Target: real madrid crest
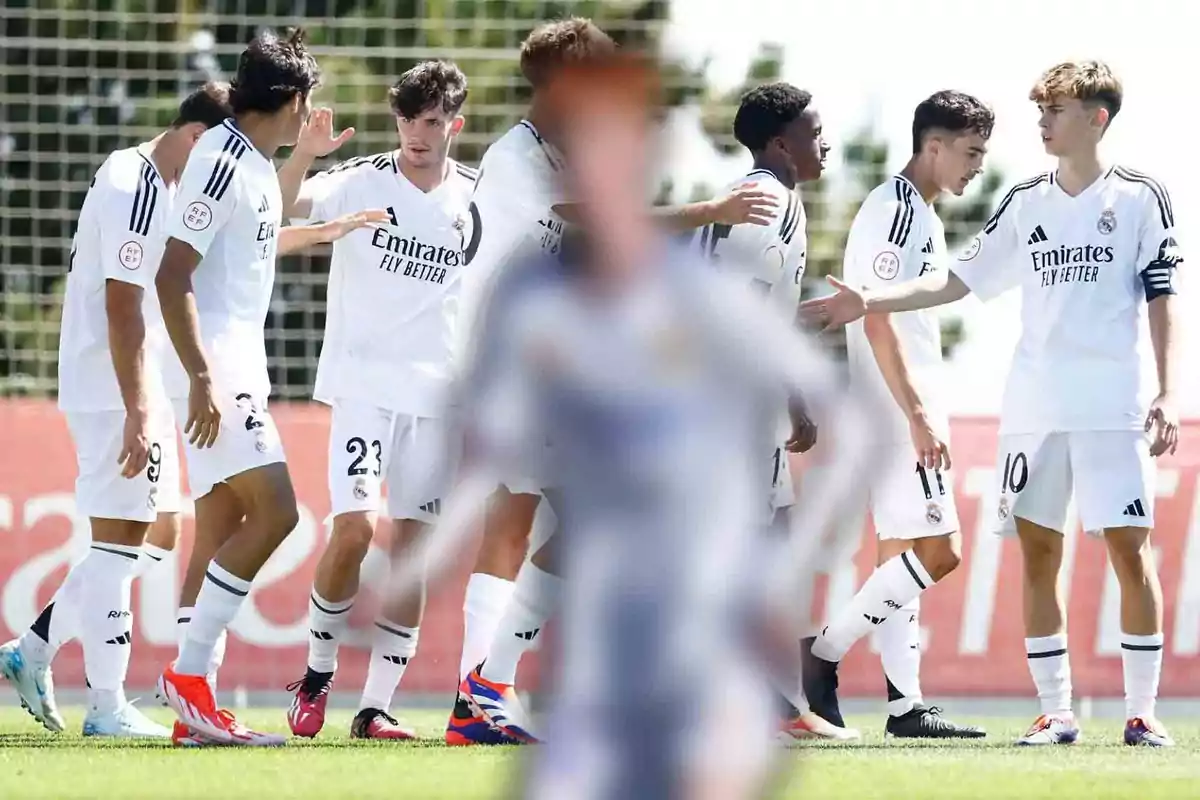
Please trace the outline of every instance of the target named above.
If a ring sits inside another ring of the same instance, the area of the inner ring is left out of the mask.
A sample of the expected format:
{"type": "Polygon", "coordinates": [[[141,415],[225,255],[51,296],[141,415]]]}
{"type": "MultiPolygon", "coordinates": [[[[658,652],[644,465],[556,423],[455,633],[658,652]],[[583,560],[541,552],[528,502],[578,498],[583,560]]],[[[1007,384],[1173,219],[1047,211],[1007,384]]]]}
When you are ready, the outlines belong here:
{"type": "Polygon", "coordinates": [[[456,215],[453,221],[452,225],[455,231],[461,232],[465,229],[466,219],[461,215],[456,215]]]}
{"type": "Polygon", "coordinates": [[[1008,501],[1006,497],[1000,497],[997,513],[1000,520],[1007,520],[1010,514],[1010,509],[1008,501]]]}
{"type": "Polygon", "coordinates": [[[1117,229],[1117,222],[1115,213],[1112,208],[1106,208],[1101,214],[1097,223],[1097,228],[1100,233],[1104,235],[1110,235],[1117,229]]]}
{"type": "Polygon", "coordinates": [[[927,522],[931,525],[936,525],[941,523],[943,519],[943,513],[941,507],[936,503],[932,503],[927,504],[926,517],[927,522]]]}
{"type": "Polygon", "coordinates": [[[365,478],[359,477],[355,482],[352,490],[355,498],[359,500],[366,500],[368,497],[368,493],[365,478]]]}

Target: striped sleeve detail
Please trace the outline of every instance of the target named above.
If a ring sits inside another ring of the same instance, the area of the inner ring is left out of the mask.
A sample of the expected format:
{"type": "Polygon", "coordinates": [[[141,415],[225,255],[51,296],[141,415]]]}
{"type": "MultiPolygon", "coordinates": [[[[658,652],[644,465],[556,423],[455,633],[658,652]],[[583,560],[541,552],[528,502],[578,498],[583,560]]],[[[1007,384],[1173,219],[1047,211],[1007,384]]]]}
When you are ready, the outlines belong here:
{"type": "Polygon", "coordinates": [[[458,162],[454,162],[455,168],[459,176],[474,183],[477,179],[478,175],[478,171],[463,164],[458,162]]]}
{"type": "Polygon", "coordinates": [[[1113,169],[1113,174],[1122,179],[1127,181],[1141,184],[1149,188],[1155,197],[1163,227],[1168,230],[1174,227],[1175,223],[1171,201],[1166,189],[1158,182],[1143,173],[1122,166],[1118,166],[1113,169]]]}
{"type": "Polygon", "coordinates": [[[129,225],[129,230],[141,236],[148,235],[152,218],[158,198],[158,189],[152,167],[148,164],[143,164],[141,170],[130,214],[129,225]]]}
{"type": "Polygon", "coordinates": [[[780,230],[780,236],[783,242],[790,245],[799,226],[800,221],[803,216],[801,202],[795,191],[790,191],[788,195],[788,203],[780,230]]]}
{"type": "Polygon", "coordinates": [[[230,134],[214,166],[202,193],[216,201],[221,201],[232,181],[238,162],[248,149],[243,138],[236,134],[230,134]]]}
{"type": "Polygon", "coordinates": [[[998,225],[999,221],[1014,199],[1019,193],[1031,189],[1044,182],[1050,181],[1052,177],[1050,173],[1045,173],[1017,184],[1008,192],[984,227],[984,232],[988,234],[992,233],[998,225]]]}
{"type": "Polygon", "coordinates": [[[396,173],[397,169],[392,153],[383,153],[370,158],[370,162],[375,169],[382,171],[392,171],[396,173]]]}
{"type": "Polygon", "coordinates": [[[894,183],[896,198],[898,202],[888,237],[888,242],[902,248],[906,245],[915,216],[915,211],[912,199],[912,188],[908,183],[897,179],[894,183]]]}

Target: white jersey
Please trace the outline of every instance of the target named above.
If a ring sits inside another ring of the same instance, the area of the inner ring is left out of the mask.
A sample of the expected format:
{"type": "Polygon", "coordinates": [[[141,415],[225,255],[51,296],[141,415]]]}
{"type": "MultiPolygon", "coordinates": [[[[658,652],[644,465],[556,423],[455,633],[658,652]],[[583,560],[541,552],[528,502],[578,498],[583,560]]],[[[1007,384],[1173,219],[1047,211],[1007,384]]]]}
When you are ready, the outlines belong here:
{"type": "MultiPolygon", "coordinates": [[[[852,221],[844,254],[843,281],[857,289],[876,289],[904,282],[947,266],[944,227],[932,206],[926,203],[913,184],[902,176],[896,176],[874,189],[866,198],[852,221]]],[[[949,435],[948,417],[942,395],[943,363],[938,313],[928,309],[891,315],[891,319],[911,380],[934,430],[944,437],[949,435]]],[[[855,388],[876,393],[890,413],[883,427],[891,442],[910,441],[908,418],[892,399],[860,320],[847,327],[847,346],[851,380],[855,388]]]]}
{"type": "Polygon", "coordinates": [[[281,222],[282,199],[273,163],[252,145],[231,118],[206,132],[194,147],[180,181],[174,210],[166,228],[168,236],[189,244],[202,258],[192,277],[202,341],[223,390],[250,393],[265,399],[271,393],[264,339],[264,327],[274,285],[277,238],[281,222]]]}
{"type": "Polygon", "coordinates": [[[59,408],[69,411],[123,410],[124,406],[110,354],[105,284],[111,279],[143,288],[143,315],[146,328],[144,375],[151,400],[164,401],[161,368],[165,338],[154,282],[165,240],[163,228],[171,207],[175,187],[168,186],[148,156],[146,145],[112,152],[96,173],[81,209],[73,242],[64,299],[59,350],[59,408]]]}
{"type": "Polygon", "coordinates": [[[561,246],[565,222],[552,209],[566,201],[561,188],[561,175],[564,165],[562,154],[540,134],[529,121],[521,121],[491,145],[482,159],[470,206],[464,273],[461,288],[458,357],[464,357],[477,323],[477,316],[493,278],[499,268],[513,260],[519,254],[544,253],[557,254],[561,246]]]}
{"type": "Polygon", "coordinates": [[[1143,369],[1150,338],[1145,320],[1147,288],[1170,278],[1182,257],[1178,248],[1171,200],[1162,185],[1139,172],[1114,166],[1076,197],[1066,195],[1051,172],[1013,186],[985,227],[951,268],[972,291],[985,300],[1018,286],[1022,289],[1022,329],[1006,387],[1001,420],[1002,434],[1096,430],[1141,429],[1154,390],[1143,369]]]}
{"type": "Polygon", "coordinates": [[[395,152],[348,160],[306,181],[304,193],[312,199],[312,220],[326,220],[369,209],[387,209],[390,223],[355,231],[334,244],[330,271],[325,332],[313,398],[331,404],[336,399],[361,401],[396,412],[427,417],[440,416],[449,382],[464,256],[464,238],[475,171],[451,160],[445,181],[428,193],[413,185],[398,168],[395,152]]]}
{"type": "Polygon", "coordinates": [[[748,183],[758,183],[757,189],[770,194],[776,199],[780,212],[772,223],[764,226],[745,223],[734,226],[715,224],[702,228],[696,241],[702,253],[731,275],[744,278],[747,284],[769,296],[787,313],[794,313],[800,298],[802,280],[806,264],[807,237],[805,212],[798,190],[791,190],[784,186],[773,173],[762,169],[753,171],[726,187],[726,193],[748,183]]]}

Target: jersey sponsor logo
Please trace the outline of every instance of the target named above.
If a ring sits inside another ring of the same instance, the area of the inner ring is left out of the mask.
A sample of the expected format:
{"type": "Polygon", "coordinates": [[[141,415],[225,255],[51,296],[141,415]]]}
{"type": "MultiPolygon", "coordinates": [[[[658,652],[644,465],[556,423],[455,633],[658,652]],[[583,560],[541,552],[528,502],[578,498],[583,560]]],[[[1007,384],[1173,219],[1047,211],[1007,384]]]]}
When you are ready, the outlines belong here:
{"type": "Polygon", "coordinates": [[[1047,249],[1031,251],[1030,255],[1034,271],[1040,274],[1043,288],[1069,283],[1095,283],[1099,277],[1100,265],[1111,263],[1114,259],[1114,250],[1112,246],[1096,246],[1088,244],[1081,246],[1060,245],[1056,247],[1051,246],[1047,249]]]}
{"type": "Polygon", "coordinates": [[[458,268],[464,261],[464,253],[460,250],[424,242],[414,236],[406,237],[391,233],[381,228],[375,228],[372,234],[371,245],[385,252],[379,263],[379,269],[419,280],[440,284],[444,283],[449,270],[458,268]]]}
{"type": "Polygon", "coordinates": [[[144,253],[142,245],[135,241],[128,241],[121,246],[118,253],[118,259],[121,265],[126,269],[131,271],[135,271],[140,268],[143,259],[144,253]]]}
{"type": "Polygon", "coordinates": [[[882,280],[892,280],[899,274],[900,268],[900,260],[899,256],[895,251],[889,250],[885,250],[877,255],[872,262],[872,267],[875,274],[882,280]]]}
{"type": "Polygon", "coordinates": [[[1106,208],[1101,214],[1097,223],[1097,230],[1103,235],[1110,235],[1117,229],[1117,221],[1115,213],[1112,208],[1106,208]]]}
{"type": "Polygon", "coordinates": [[[205,203],[201,201],[194,201],[185,208],[183,215],[184,226],[193,231],[200,232],[205,230],[212,224],[213,214],[211,208],[205,203]]]}
{"type": "Polygon", "coordinates": [[[982,246],[982,240],[980,236],[976,236],[966,248],[959,253],[957,259],[964,262],[972,260],[978,256],[982,246]]]}

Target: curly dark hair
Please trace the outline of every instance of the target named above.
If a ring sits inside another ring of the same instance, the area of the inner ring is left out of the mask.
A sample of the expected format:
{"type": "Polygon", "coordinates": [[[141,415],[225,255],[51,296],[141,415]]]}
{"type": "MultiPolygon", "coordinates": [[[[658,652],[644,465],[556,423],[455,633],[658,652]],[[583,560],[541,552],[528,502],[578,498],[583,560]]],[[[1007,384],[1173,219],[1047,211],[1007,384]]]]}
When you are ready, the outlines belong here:
{"type": "Polygon", "coordinates": [[[320,82],[320,72],[315,60],[304,44],[304,29],[288,29],[282,38],[273,32],[264,32],[252,40],[239,59],[236,76],[231,83],[230,103],[235,113],[251,112],[275,113],[297,96],[306,97],[320,82]]]}
{"type": "Polygon", "coordinates": [[[545,85],[556,67],[564,64],[578,62],[611,52],[617,47],[612,39],[588,18],[575,17],[569,19],[545,23],[534,29],[522,44],[520,51],[520,68],[527,81],[536,89],[545,85]]]}
{"type": "Polygon", "coordinates": [[[222,82],[208,82],[188,95],[180,105],[175,119],[170,126],[174,128],[179,128],[185,125],[198,122],[204,124],[206,128],[212,128],[220,124],[233,113],[229,102],[230,92],[229,84],[222,82]]]}
{"type": "Polygon", "coordinates": [[[755,87],[743,96],[734,120],[733,131],[735,139],[745,147],[754,152],[762,151],[771,139],[780,135],[787,126],[802,115],[812,101],[811,93],[787,83],[777,82],[755,87]]]}
{"type": "Polygon", "coordinates": [[[912,131],[913,153],[920,153],[926,135],[932,130],[939,129],[958,134],[974,131],[986,140],[991,136],[995,121],[994,114],[988,106],[973,96],[959,91],[943,90],[932,95],[918,105],[914,113],[912,131]]]}
{"type": "Polygon", "coordinates": [[[410,120],[431,109],[438,109],[447,114],[455,115],[461,110],[468,96],[467,78],[452,61],[436,59],[422,62],[407,70],[389,90],[389,104],[396,115],[410,120]]]}

